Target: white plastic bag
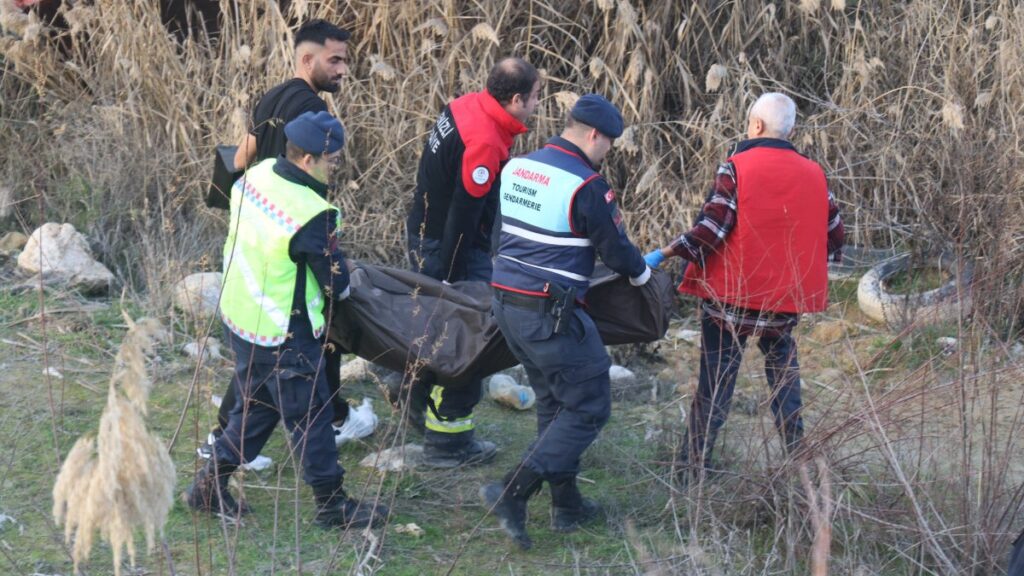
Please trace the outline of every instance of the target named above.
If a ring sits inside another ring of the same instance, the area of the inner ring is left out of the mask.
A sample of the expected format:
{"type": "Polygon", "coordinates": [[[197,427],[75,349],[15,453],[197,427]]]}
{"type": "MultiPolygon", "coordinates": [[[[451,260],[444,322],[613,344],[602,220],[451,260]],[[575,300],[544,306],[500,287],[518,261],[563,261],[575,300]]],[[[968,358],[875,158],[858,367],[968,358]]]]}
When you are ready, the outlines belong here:
{"type": "Polygon", "coordinates": [[[378,422],[378,416],[373,412],[372,403],[370,399],[364,398],[360,406],[351,408],[348,417],[340,427],[334,425],[335,438],[336,446],[340,446],[349,441],[364,438],[372,434],[374,431],[378,422]]]}

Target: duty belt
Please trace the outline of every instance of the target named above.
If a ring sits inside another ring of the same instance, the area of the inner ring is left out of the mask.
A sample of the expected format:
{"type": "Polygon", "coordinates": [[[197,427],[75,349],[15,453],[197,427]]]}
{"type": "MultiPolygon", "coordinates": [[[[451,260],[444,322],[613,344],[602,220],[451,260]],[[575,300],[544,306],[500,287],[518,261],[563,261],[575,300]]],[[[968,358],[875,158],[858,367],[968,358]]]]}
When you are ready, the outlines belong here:
{"type": "Polygon", "coordinates": [[[569,320],[573,315],[573,310],[577,304],[575,299],[576,289],[572,287],[564,289],[554,284],[548,283],[543,287],[546,296],[523,294],[499,289],[495,291],[497,298],[503,303],[544,313],[548,313],[555,318],[554,333],[563,334],[569,330],[569,320]]]}
{"type": "Polygon", "coordinates": [[[496,288],[494,292],[497,299],[504,304],[537,311],[542,312],[548,311],[552,300],[547,296],[538,296],[518,293],[496,288]]]}

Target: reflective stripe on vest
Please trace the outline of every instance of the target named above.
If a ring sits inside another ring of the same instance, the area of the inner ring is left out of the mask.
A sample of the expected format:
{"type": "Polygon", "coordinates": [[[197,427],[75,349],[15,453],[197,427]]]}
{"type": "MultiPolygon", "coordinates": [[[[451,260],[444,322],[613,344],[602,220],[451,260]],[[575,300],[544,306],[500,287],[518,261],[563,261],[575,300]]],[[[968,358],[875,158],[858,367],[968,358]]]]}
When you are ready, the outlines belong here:
{"type": "Polygon", "coordinates": [[[500,196],[501,208],[501,224],[500,243],[492,280],[503,287],[534,291],[546,281],[557,281],[561,284],[572,284],[585,291],[593,269],[595,257],[592,243],[588,238],[577,236],[572,228],[571,209],[576,192],[598,175],[578,157],[552,147],[546,147],[527,156],[511,160],[502,171],[500,196]]]}
{"type": "MultiPolygon", "coordinates": [[[[251,168],[234,185],[231,197],[230,227],[224,249],[224,284],[220,315],[231,331],[246,341],[262,346],[276,346],[284,343],[288,331],[298,268],[289,255],[289,243],[296,233],[315,216],[333,207],[310,188],[286,180],[272,170],[277,159],[267,159],[251,168]]],[[[323,313],[324,303],[319,284],[307,265],[305,297],[306,311],[316,338],[323,333],[325,322],[323,313]]]]}

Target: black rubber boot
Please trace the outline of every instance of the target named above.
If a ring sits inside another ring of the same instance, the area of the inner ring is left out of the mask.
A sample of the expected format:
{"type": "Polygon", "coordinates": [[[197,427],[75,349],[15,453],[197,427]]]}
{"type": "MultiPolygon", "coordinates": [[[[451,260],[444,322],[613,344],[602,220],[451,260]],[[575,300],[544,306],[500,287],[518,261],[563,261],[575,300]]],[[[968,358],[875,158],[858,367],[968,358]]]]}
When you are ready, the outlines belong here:
{"type": "Polygon", "coordinates": [[[488,511],[499,519],[500,526],[524,551],[532,548],[532,542],[526,530],[527,502],[542,486],[543,477],[525,466],[521,465],[516,469],[510,471],[502,482],[488,484],[481,487],[480,496],[488,511]]]}
{"type": "Polygon", "coordinates": [[[473,430],[456,433],[443,433],[427,429],[424,435],[424,465],[433,468],[454,468],[466,465],[484,464],[493,460],[497,451],[496,445],[492,442],[475,439],[473,430]]]}
{"type": "Polygon", "coordinates": [[[582,525],[596,518],[602,511],[601,506],[594,500],[583,497],[578,488],[575,475],[569,478],[549,482],[552,501],[552,520],[551,525],[553,532],[568,533],[576,530],[582,525]]]}
{"type": "Polygon", "coordinates": [[[378,527],[385,521],[389,514],[388,507],[380,503],[361,502],[349,497],[341,486],[329,486],[318,486],[313,488],[317,507],[314,523],[323,528],[339,528],[344,530],[351,528],[364,528],[369,526],[378,527]]]}
{"type": "Polygon", "coordinates": [[[244,502],[239,503],[231,496],[228,486],[231,474],[236,470],[237,466],[222,464],[218,467],[214,459],[206,460],[203,468],[198,471],[192,485],[185,491],[185,500],[189,507],[195,510],[208,512],[215,515],[231,519],[235,519],[251,511],[244,502]]]}

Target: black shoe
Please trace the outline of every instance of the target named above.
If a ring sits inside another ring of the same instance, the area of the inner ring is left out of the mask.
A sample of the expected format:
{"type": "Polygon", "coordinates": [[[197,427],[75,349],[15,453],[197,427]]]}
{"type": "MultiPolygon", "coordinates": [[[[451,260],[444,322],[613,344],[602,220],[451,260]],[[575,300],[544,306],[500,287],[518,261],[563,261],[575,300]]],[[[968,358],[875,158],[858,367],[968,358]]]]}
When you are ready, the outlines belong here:
{"type": "Polygon", "coordinates": [[[216,466],[214,460],[208,460],[204,466],[197,474],[192,484],[186,491],[184,497],[187,504],[191,509],[206,512],[229,519],[236,519],[250,512],[249,507],[243,502],[239,503],[231,495],[228,486],[228,482],[236,467],[226,465],[216,466]]]}
{"type": "Polygon", "coordinates": [[[344,530],[355,528],[378,527],[385,521],[389,514],[388,507],[380,503],[361,502],[347,496],[344,490],[340,488],[322,489],[314,488],[317,507],[314,523],[323,528],[338,528],[344,530]]]}
{"type": "Polygon", "coordinates": [[[527,504],[529,498],[539,490],[543,482],[542,476],[521,465],[518,470],[514,470],[508,473],[504,482],[487,484],[480,488],[480,496],[488,511],[499,519],[499,525],[523,551],[532,548],[532,541],[526,530],[527,504]]]}
{"type": "Polygon", "coordinates": [[[579,492],[575,476],[565,480],[549,482],[552,499],[552,518],[551,527],[554,532],[567,533],[575,531],[582,525],[598,517],[602,510],[601,506],[594,500],[583,497],[579,492]]]}
{"type": "Polygon", "coordinates": [[[423,463],[426,467],[448,469],[466,465],[484,464],[493,460],[497,451],[497,447],[493,442],[474,439],[473,431],[451,434],[438,432],[428,429],[425,434],[423,463]]]}

